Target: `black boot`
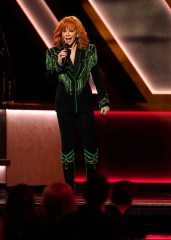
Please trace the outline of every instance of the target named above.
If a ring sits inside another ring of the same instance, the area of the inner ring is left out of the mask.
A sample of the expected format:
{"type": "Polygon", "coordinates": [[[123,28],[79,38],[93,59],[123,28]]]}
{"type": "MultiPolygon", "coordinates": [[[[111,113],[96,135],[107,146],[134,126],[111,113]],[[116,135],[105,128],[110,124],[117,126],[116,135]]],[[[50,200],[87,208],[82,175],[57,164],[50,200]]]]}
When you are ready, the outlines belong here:
{"type": "Polygon", "coordinates": [[[63,169],[65,181],[67,183],[73,188],[73,189],[75,193],[76,188],[75,179],[75,154],[73,149],[72,151],[67,154],[65,154],[61,152],[61,157],[63,169]]]}
{"type": "Polygon", "coordinates": [[[87,178],[92,175],[96,173],[97,172],[98,156],[98,149],[95,154],[93,154],[89,152],[86,150],[84,150],[84,154],[86,169],[86,176],[87,178]]]}

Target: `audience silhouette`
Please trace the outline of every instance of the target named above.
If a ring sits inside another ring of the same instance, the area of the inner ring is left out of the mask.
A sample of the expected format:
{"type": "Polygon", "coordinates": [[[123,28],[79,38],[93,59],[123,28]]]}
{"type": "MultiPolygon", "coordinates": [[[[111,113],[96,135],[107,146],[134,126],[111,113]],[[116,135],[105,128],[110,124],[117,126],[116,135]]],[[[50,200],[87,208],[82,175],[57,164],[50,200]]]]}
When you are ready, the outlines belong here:
{"type": "Polygon", "coordinates": [[[4,233],[3,240],[31,240],[35,239],[35,235],[34,233],[37,228],[36,224],[37,214],[35,206],[35,200],[33,192],[31,187],[26,184],[21,183],[11,187],[8,194],[5,207],[4,220],[4,233]]]}
{"type": "Polygon", "coordinates": [[[63,217],[76,211],[77,207],[75,200],[74,192],[70,185],[66,183],[60,182],[53,182],[45,187],[43,191],[41,205],[40,204],[39,215],[39,231],[38,229],[40,239],[50,239],[55,238],[55,236],[59,237],[57,229],[58,227],[58,223],[63,217]]]}
{"type": "Polygon", "coordinates": [[[53,182],[44,187],[42,194],[42,199],[38,208],[35,204],[35,199],[32,188],[29,185],[21,183],[10,188],[7,197],[4,215],[0,223],[0,240],[35,240],[39,239],[43,240],[47,239],[78,240],[109,240],[143,240],[146,236],[145,224],[140,217],[132,217],[130,213],[137,190],[136,185],[130,181],[122,180],[114,183],[111,189],[107,178],[102,174],[96,173],[88,177],[84,183],[83,192],[84,204],[79,206],[76,202],[74,191],[71,186],[63,182],[53,182]]]}
{"type": "Polygon", "coordinates": [[[108,217],[105,212],[105,201],[107,200],[109,191],[109,184],[105,176],[101,174],[96,173],[96,174],[90,176],[86,181],[84,185],[83,196],[85,200],[85,204],[82,206],[80,206],[76,212],[65,217],[60,223],[60,229],[62,236],[63,234],[63,239],[78,240],[91,240],[112,239],[113,234],[115,233],[113,223],[108,217]]]}
{"type": "Polygon", "coordinates": [[[137,240],[144,239],[146,235],[144,225],[140,218],[134,218],[129,215],[129,213],[131,209],[133,201],[137,193],[137,189],[134,183],[130,181],[124,180],[122,180],[115,183],[111,191],[110,202],[110,204],[106,205],[106,214],[113,220],[115,227],[117,230],[117,239],[132,240],[137,240]]]}

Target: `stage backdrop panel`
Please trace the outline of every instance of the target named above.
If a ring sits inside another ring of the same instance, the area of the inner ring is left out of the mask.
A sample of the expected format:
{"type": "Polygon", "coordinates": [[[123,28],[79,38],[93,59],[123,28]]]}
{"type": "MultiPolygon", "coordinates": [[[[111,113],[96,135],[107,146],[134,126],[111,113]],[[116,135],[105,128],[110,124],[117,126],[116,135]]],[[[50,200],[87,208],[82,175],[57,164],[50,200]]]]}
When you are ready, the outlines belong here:
{"type": "MultiPolygon", "coordinates": [[[[171,183],[171,146],[170,148],[171,140],[171,112],[167,111],[110,111],[107,115],[103,116],[97,111],[95,111],[95,121],[97,137],[97,141],[99,150],[99,163],[98,170],[107,176],[110,182],[112,182],[123,179],[133,181],[137,183],[171,183]]],[[[85,170],[83,160],[81,163],[80,156],[76,159],[77,167],[77,181],[82,181],[85,177],[85,170]]]]}
{"type": "Polygon", "coordinates": [[[20,183],[26,183],[32,185],[45,185],[54,181],[64,181],[63,172],[61,163],[60,158],[60,139],[57,119],[55,111],[29,110],[6,110],[7,128],[7,157],[11,160],[11,164],[7,171],[7,186],[9,186],[20,183]]]}
{"type": "Polygon", "coordinates": [[[167,111],[111,111],[106,116],[102,116],[96,111],[96,123],[98,140],[99,150],[99,170],[108,176],[109,179],[113,180],[126,179],[141,183],[171,183],[171,146],[170,148],[171,140],[171,112],[167,111]]]}
{"type": "MultiPolygon", "coordinates": [[[[98,111],[95,111],[95,123],[97,134],[97,141],[99,149],[99,171],[105,174],[111,182],[121,179],[131,180],[138,183],[171,183],[171,112],[151,111],[111,111],[106,116],[102,116],[98,111]]],[[[64,181],[62,167],[60,159],[61,141],[57,119],[55,111],[43,110],[6,110],[7,132],[7,158],[11,160],[11,165],[7,169],[7,186],[22,182],[25,182],[31,185],[43,185],[53,181],[64,181]]],[[[76,151],[79,151],[76,155],[76,181],[85,181],[85,165],[79,137],[76,146],[76,151]]]]}

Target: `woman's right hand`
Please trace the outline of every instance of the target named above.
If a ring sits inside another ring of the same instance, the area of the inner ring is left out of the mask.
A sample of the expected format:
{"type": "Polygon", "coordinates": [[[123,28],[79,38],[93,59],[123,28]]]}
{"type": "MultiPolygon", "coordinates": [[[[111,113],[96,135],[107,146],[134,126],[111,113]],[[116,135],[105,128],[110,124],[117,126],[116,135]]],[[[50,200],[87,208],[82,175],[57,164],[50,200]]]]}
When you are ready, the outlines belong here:
{"type": "Polygon", "coordinates": [[[58,63],[61,65],[63,65],[63,59],[67,57],[68,52],[64,49],[60,51],[58,55],[58,63]]]}

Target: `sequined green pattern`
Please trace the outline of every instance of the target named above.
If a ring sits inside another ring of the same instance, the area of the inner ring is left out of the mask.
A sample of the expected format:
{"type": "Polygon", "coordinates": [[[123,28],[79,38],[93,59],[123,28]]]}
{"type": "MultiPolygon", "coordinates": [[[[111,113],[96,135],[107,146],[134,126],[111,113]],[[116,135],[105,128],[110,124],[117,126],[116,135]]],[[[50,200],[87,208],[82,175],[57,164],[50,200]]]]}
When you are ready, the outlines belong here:
{"type": "Polygon", "coordinates": [[[64,68],[58,64],[58,52],[59,52],[57,48],[51,48],[47,50],[46,53],[46,66],[47,70],[59,72],[64,68]]]}
{"type": "Polygon", "coordinates": [[[95,45],[91,44],[90,44],[87,50],[80,50],[81,58],[80,64],[76,73],[74,74],[73,75],[73,70],[69,67],[64,67],[59,65],[57,59],[58,61],[57,53],[58,55],[59,50],[56,48],[52,48],[48,50],[47,49],[46,58],[46,62],[47,70],[54,71],[58,73],[59,73],[58,80],[64,84],[66,92],[71,95],[75,93],[72,91],[76,91],[76,94],[79,95],[89,79],[91,71],[91,69],[96,63],[97,65],[97,53],[95,45]]]}
{"type": "Polygon", "coordinates": [[[76,76],[77,78],[77,94],[79,95],[89,79],[90,75],[91,69],[96,63],[97,65],[97,52],[95,46],[91,44],[85,54],[85,60],[83,68],[79,70],[76,76]]]}
{"type": "Polygon", "coordinates": [[[88,164],[92,165],[94,169],[96,169],[98,161],[98,148],[97,151],[93,154],[91,153],[85,149],[84,150],[84,156],[86,164],[88,164]]]}
{"type": "Polygon", "coordinates": [[[68,165],[74,162],[75,154],[74,150],[72,150],[67,154],[62,153],[62,150],[61,152],[60,156],[61,155],[62,164],[63,164],[65,169],[68,169],[69,166],[68,165]]]}
{"type": "Polygon", "coordinates": [[[109,102],[108,95],[106,92],[106,96],[102,98],[99,102],[99,109],[103,108],[105,106],[109,106],[109,102]]]}

